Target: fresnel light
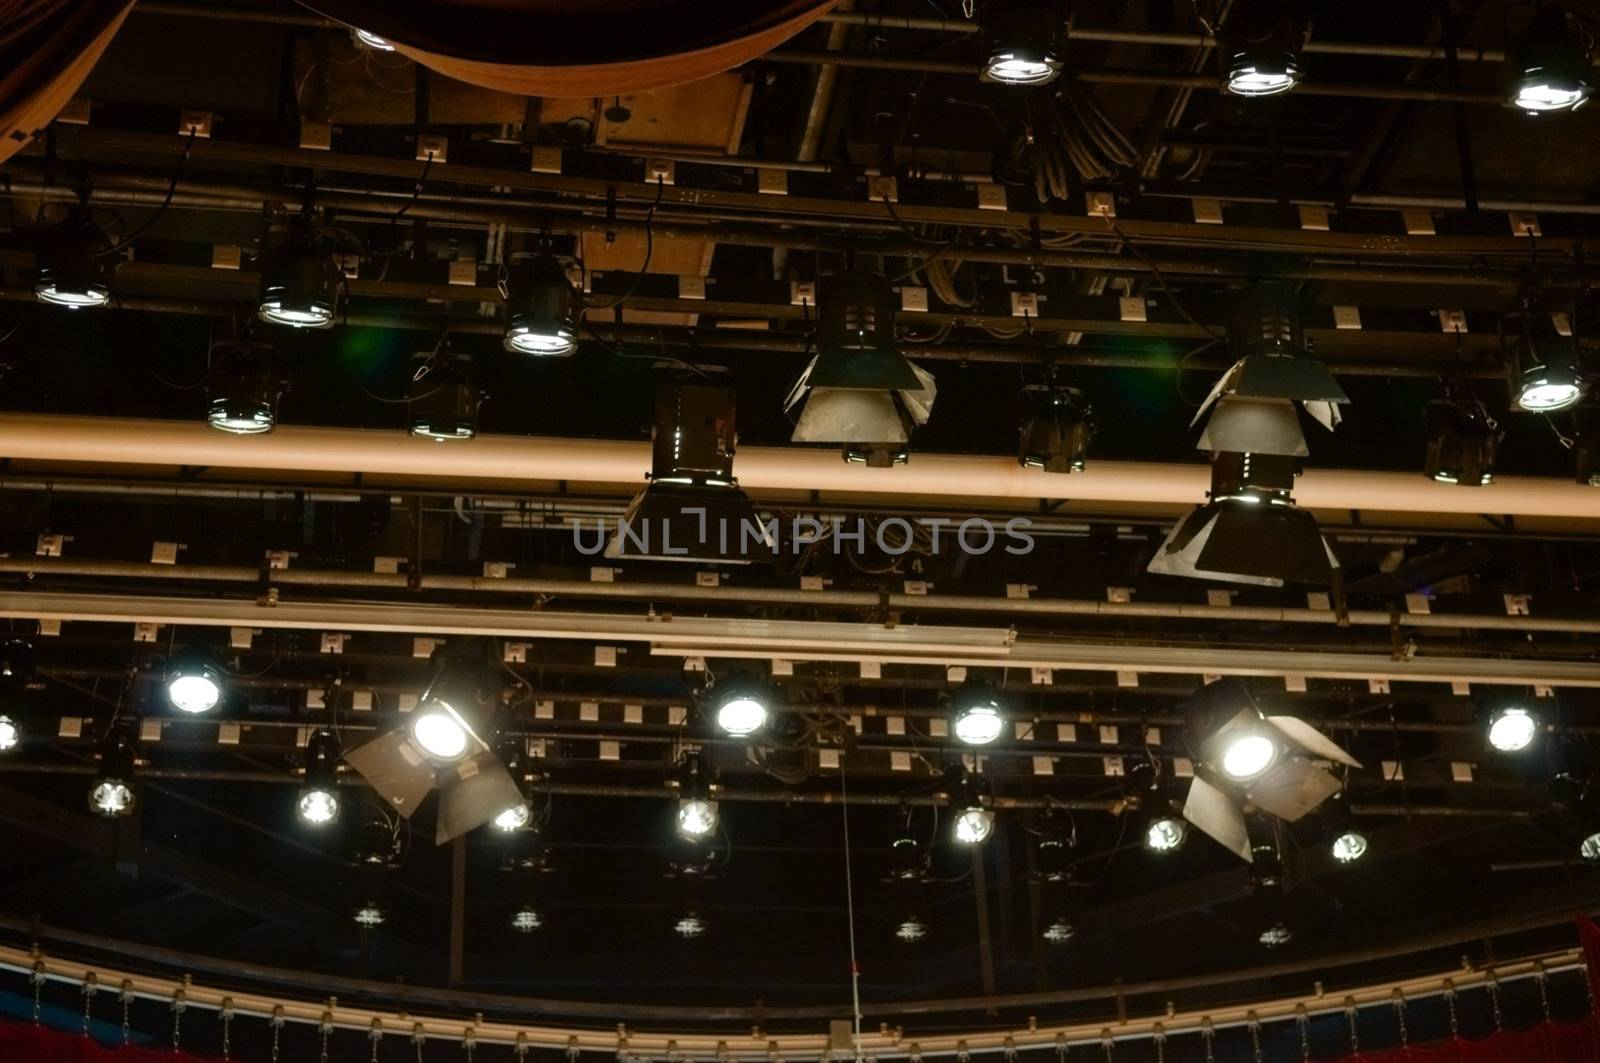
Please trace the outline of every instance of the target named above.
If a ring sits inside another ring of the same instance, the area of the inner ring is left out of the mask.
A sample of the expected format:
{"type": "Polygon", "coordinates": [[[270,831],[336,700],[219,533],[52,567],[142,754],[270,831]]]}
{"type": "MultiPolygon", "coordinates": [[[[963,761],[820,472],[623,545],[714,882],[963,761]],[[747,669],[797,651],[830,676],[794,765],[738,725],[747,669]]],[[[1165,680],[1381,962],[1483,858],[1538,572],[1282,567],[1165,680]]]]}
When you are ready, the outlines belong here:
{"type": "Polygon", "coordinates": [[[258,316],[265,322],[301,329],[321,329],[333,326],[338,306],[343,276],[332,254],[322,246],[321,237],[308,210],[285,221],[270,224],[260,266],[258,316]]]}
{"type": "Polygon", "coordinates": [[[207,382],[207,423],[219,431],[242,435],[263,434],[272,431],[276,423],[278,407],[286,384],[275,350],[268,344],[244,341],[217,344],[212,350],[213,364],[207,382]]]}
{"type": "Polygon", "coordinates": [[[1218,57],[1223,66],[1223,81],[1228,92],[1236,96],[1257,97],[1278,95],[1293,90],[1303,77],[1302,55],[1307,35],[1306,20],[1298,0],[1236,0],[1219,33],[1218,57]]]}
{"type": "Polygon", "coordinates": [[[699,751],[691,751],[684,756],[680,764],[678,785],[679,795],[676,819],[678,832],[686,839],[706,839],[717,831],[719,824],[718,803],[712,799],[709,772],[703,756],[699,751]]]}
{"type": "Polygon", "coordinates": [[[1507,102],[1532,114],[1574,110],[1583,105],[1595,90],[1592,63],[1593,41],[1588,23],[1576,12],[1557,5],[1539,2],[1532,5],[1532,19],[1521,34],[1514,39],[1506,57],[1507,102]]]}
{"type": "Polygon", "coordinates": [[[1065,16],[1059,5],[1051,0],[988,0],[979,13],[980,30],[984,39],[986,51],[983,75],[984,80],[1007,85],[1043,85],[1055,80],[1062,70],[1062,44],[1065,16]]]}
{"type": "Polygon", "coordinates": [[[950,806],[954,822],[952,831],[955,842],[966,845],[977,845],[987,840],[994,828],[994,819],[992,789],[988,781],[975,771],[958,765],[945,772],[950,806]]]}
{"type": "Polygon", "coordinates": [[[331,730],[319,729],[309,737],[307,744],[305,772],[297,803],[297,812],[303,822],[314,827],[325,826],[337,819],[341,807],[337,778],[341,749],[337,736],[331,730]]]}
{"type": "Polygon", "coordinates": [[[1500,338],[1506,366],[1509,392],[1515,407],[1526,412],[1549,413],[1570,408],[1582,398],[1587,381],[1579,346],[1574,336],[1574,308],[1571,298],[1531,291],[1525,293],[1520,310],[1500,321],[1500,338]]]}

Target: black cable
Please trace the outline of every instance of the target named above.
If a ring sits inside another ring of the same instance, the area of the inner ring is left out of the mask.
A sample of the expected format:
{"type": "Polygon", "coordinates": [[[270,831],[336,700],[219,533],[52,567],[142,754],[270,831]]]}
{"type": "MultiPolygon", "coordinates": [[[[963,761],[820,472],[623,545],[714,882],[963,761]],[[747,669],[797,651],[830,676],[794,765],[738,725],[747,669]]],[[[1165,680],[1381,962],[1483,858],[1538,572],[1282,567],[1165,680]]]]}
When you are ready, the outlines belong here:
{"type": "Polygon", "coordinates": [[[1171,288],[1159,268],[1137,247],[1125,235],[1112,217],[1104,214],[1103,219],[1108,226],[1134,256],[1150,270],[1158,287],[1166,294],[1179,314],[1213,340],[1220,343],[1225,341],[1225,337],[1210,326],[1200,321],[1188,312],[1171,288]]]}
{"type": "Polygon", "coordinates": [[[627,291],[608,304],[602,306],[590,305],[590,309],[609,310],[619,306],[634,295],[649,269],[653,255],[653,219],[664,195],[664,179],[657,177],[657,194],[646,215],[645,224],[646,249],[643,263],[627,291]]]}
{"type": "Polygon", "coordinates": [[[161,218],[173,200],[180,177],[190,156],[197,133],[197,129],[191,128],[178,164],[170,180],[168,189],[163,200],[154,213],[140,227],[113,246],[96,253],[91,257],[98,258],[105,257],[119,253],[131,245],[161,218]]]}

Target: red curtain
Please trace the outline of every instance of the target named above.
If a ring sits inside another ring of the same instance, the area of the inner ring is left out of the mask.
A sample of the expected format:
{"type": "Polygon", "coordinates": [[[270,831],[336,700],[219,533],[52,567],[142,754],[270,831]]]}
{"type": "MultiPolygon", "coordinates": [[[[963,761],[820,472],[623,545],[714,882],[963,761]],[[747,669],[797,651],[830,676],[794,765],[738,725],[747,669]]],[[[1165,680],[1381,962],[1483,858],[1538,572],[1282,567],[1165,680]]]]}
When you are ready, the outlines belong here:
{"type": "Polygon", "coordinates": [[[1339,1063],[1600,1063],[1600,1027],[1592,1016],[1580,1022],[1572,1023],[1547,1022],[1529,1030],[1500,1032],[1479,1040],[1456,1038],[1432,1045],[1395,1048],[1344,1057],[1339,1063]]]}
{"type": "Polygon", "coordinates": [[[6,0],[0,4],[0,163],[9,158],[55,118],[81,85],[132,8],[132,0],[6,0]]]}
{"type": "Polygon", "coordinates": [[[439,0],[301,0],[302,4],[350,26],[365,29],[394,43],[400,52],[432,70],[452,78],[512,94],[557,97],[607,96],[685,84],[728,70],[774,48],[822,17],[838,0],[439,0]]]}
{"type": "Polygon", "coordinates": [[[165,1049],[160,1050],[134,1047],[109,1048],[86,1036],[62,1032],[45,1027],[0,1021],[0,1063],[208,1063],[200,1057],[165,1049]]]}

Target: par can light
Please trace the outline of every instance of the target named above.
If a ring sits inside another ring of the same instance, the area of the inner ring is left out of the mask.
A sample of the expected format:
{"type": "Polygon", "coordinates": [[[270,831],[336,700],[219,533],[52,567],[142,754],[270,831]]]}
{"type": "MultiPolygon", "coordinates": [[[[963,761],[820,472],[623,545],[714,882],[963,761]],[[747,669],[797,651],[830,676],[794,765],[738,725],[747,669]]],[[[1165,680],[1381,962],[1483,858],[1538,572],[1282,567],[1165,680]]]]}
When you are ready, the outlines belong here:
{"type": "Polygon", "coordinates": [[[504,347],[508,352],[538,356],[563,356],[571,354],[576,346],[579,298],[560,260],[550,254],[522,252],[512,256],[508,264],[503,289],[505,304],[504,347]]]}
{"type": "Polygon", "coordinates": [[[1593,94],[1592,41],[1588,29],[1576,14],[1554,4],[1539,4],[1534,9],[1531,21],[1506,54],[1507,102],[1531,114],[1576,110],[1593,94]]]}
{"type": "Polygon", "coordinates": [[[1061,54],[1063,19],[1055,4],[1047,0],[990,0],[979,12],[980,29],[987,47],[982,80],[1006,85],[1031,86],[1048,84],[1058,78],[1063,66],[1061,54]]]}

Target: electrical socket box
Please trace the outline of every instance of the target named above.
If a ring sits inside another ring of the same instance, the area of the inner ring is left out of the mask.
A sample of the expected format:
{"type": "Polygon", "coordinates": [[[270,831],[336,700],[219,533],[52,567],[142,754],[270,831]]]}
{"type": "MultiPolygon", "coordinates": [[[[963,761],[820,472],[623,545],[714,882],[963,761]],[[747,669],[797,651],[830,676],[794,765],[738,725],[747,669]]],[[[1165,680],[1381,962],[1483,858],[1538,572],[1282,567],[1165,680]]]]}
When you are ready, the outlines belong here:
{"type": "Polygon", "coordinates": [[[898,202],[898,183],[896,178],[885,176],[876,176],[869,179],[868,191],[870,199],[875,201],[892,202],[898,202]]]}
{"type": "Polygon", "coordinates": [[[1086,210],[1089,216],[1108,218],[1116,218],[1115,197],[1111,192],[1103,191],[1088,191],[1086,195],[1086,210]]]}
{"type": "Polygon", "coordinates": [[[151,564],[175,565],[177,561],[179,552],[185,548],[185,544],[163,541],[159,541],[152,544],[151,564]]]}
{"type": "Polygon", "coordinates": [[[1144,298],[1137,296],[1125,296],[1118,299],[1120,321],[1126,322],[1145,322],[1149,319],[1147,313],[1148,307],[1144,298]]]}
{"type": "Polygon", "coordinates": [[[1508,219],[1511,231],[1514,236],[1538,237],[1542,235],[1537,213],[1527,212],[1509,212],[1508,219]]]}
{"type": "Polygon", "coordinates": [[[645,168],[645,178],[648,184],[658,184],[670,185],[675,184],[675,164],[674,160],[657,158],[647,160],[645,168]]]}
{"type": "Polygon", "coordinates": [[[1222,224],[1224,220],[1221,200],[1202,198],[1191,200],[1194,222],[1204,224],[1222,224]]]}
{"type": "Polygon", "coordinates": [[[475,286],[477,281],[477,263],[475,259],[451,259],[448,265],[448,283],[452,286],[475,286]]]}
{"type": "Polygon", "coordinates": [[[900,287],[901,303],[901,310],[907,312],[928,312],[929,304],[927,289],[922,287],[909,285],[900,287]]]}
{"type": "Polygon", "coordinates": [[[808,305],[815,308],[816,302],[816,286],[814,281],[791,281],[790,288],[790,303],[795,306],[808,305]]]}
{"type": "Polygon", "coordinates": [[[340,253],[335,256],[335,262],[343,277],[348,280],[358,280],[361,261],[360,255],[353,253],[340,253]]]}
{"type": "Polygon", "coordinates": [[[1330,213],[1328,207],[1318,204],[1299,204],[1297,210],[1299,219],[1300,229],[1308,231],[1329,231],[1331,227],[1330,222],[1330,213]]]}
{"type": "Polygon", "coordinates": [[[979,209],[994,210],[1008,210],[1008,205],[1007,191],[1002,185],[985,183],[977,185],[977,205],[979,209]]]}
{"type": "Polygon", "coordinates": [[[432,134],[419,134],[416,143],[416,161],[431,162],[436,165],[447,162],[448,150],[448,138],[442,135],[432,134]]]}
{"type": "Polygon", "coordinates": [[[331,150],[332,126],[329,122],[309,120],[302,120],[299,133],[299,148],[306,150],[331,150]]]}
{"type": "Polygon", "coordinates": [[[1039,296],[1036,292],[1012,291],[1010,295],[1011,307],[1011,317],[1025,317],[1035,319],[1039,318],[1039,296]]]}
{"type": "Polygon", "coordinates": [[[1436,235],[1436,229],[1432,212],[1425,210],[1404,210],[1402,214],[1402,220],[1407,235],[1414,236],[1427,236],[1436,235]]]}
{"type": "Polygon", "coordinates": [[[1467,321],[1464,309],[1442,309],[1437,312],[1442,331],[1448,333],[1454,332],[1459,333],[1466,333],[1468,329],[1467,321]]]}
{"type": "Polygon", "coordinates": [[[558,147],[542,146],[535,146],[531,148],[530,159],[530,172],[559,175],[562,171],[563,159],[562,149],[558,147]]]}
{"type": "Polygon", "coordinates": [[[1333,307],[1334,328],[1342,330],[1360,330],[1362,326],[1360,311],[1357,306],[1337,305],[1333,307]]]}
{"type": "Polygon", "coordinates": [[[211,269],[239,270],[242,266],[242,248],[238,245],[213,245],[212,252],[211,269]]]}
{"type": "Polygon", "coordinates": [[[787,195],[789,190],[788,185],[788,171],[780,169],[764,169],[757,170],[757,190],[759,194],[776,195],[787,195]]]}
{"type": "Polygon", "coordinates": [[[178,125],[178,134],[188,136],[192,135],[197,138],[208,138],[212,135],[213,116],[212,112],[207,110],[183,110],[178,125]]]}
{"type": "Polygon", "coordinates": [[[678,298],[688,300],[704,300],[706,296],[706,278],[700,276],[681,275],[677,276],[678,298]]]}

